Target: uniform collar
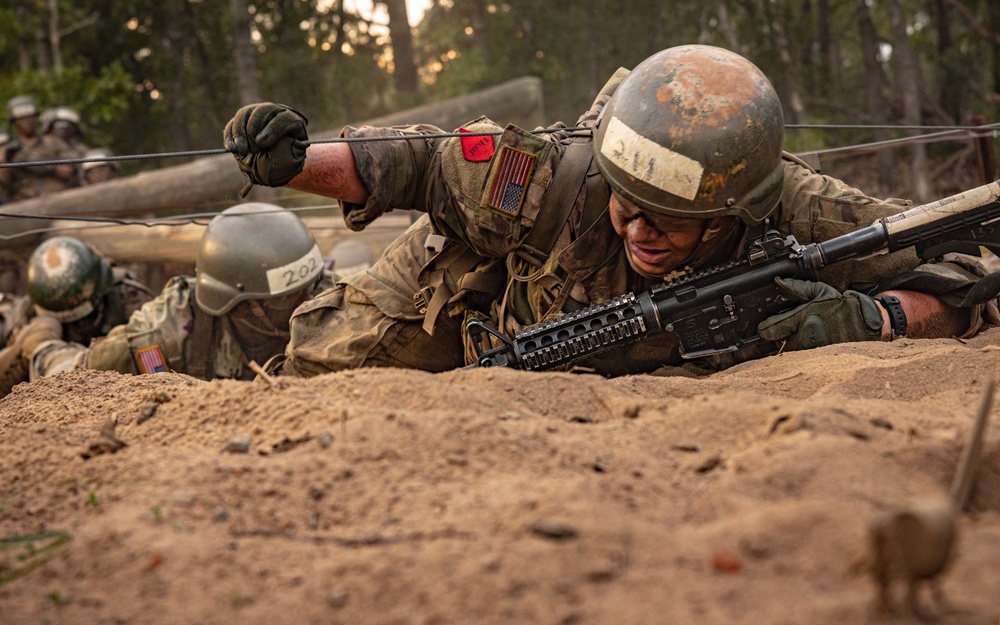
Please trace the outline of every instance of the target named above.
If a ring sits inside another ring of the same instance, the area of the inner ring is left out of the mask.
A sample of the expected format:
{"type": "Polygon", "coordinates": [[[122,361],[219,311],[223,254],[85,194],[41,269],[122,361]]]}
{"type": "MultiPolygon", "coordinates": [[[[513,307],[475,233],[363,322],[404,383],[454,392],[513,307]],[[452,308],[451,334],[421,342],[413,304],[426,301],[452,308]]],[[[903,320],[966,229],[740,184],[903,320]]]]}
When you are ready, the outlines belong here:
{"type": "Polygon", "coordinates": [[[599,302],[624,293],[629,281],[628,275],[631,271],[626,257],[623,240],[615,231],[611,222],[609,210],[605,210],[597,220],[581,235],[558,254],[558,262],[571,278],[579,282],[585,289],[592,302],[599,302]]]}

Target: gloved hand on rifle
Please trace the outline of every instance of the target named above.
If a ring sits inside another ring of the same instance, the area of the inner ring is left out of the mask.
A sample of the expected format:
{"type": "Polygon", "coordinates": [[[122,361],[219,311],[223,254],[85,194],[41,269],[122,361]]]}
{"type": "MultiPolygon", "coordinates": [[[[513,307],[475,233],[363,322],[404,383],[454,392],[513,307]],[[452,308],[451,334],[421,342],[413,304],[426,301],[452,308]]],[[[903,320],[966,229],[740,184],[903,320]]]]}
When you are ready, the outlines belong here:
{"type": "Polygon", "coordinates": [[[785,342],[783,350],[796,350],[813,348],[836,343],[876,340],[881,340],[883,321],[881,309],[874,299],[857,291],[847,290],[842,293],[826,283],[791,279],[775,278],[776,282],[781,290],[794,301],[799,301],[804,303],[788,311],[771,317],[758,324],[759,335],[768,341],[785,342]]]}
{"type": "Polygon", "coordinates": [[[266,102],[248,105],[240,108],[224,129],[224,146],[236,159],[241,170],[247,175],[249,182],[240,193],[244,198],[254,184],[275,187],[285,185],[304,168],[308,137],[306,130],[307,120],[302,114],[283,104],[266,102]]]}

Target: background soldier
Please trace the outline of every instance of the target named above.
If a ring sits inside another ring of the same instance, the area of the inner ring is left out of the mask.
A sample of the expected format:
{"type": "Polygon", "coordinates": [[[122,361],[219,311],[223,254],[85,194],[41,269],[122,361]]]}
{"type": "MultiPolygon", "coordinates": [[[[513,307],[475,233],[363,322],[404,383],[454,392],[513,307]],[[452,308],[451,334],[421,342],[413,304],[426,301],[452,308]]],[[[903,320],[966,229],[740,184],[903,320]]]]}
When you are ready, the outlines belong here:
{"type": "MultiPolygon", "coordinates": [[[[117,161],[110,161],[90,160],[80,164],[81,176],[81,185],[88,185],[98,184],[118,177],[119,166],[117,161]]],[[[92,159],[106,158],[112,156],[111,151],[104,148],[92,148],[83,153],[83,158],[92,159]]]]}
{"type": "MultiPolygon", "coordinates": [[[[90,148],[84,141],[85,130],[79,113],[75,108],[68,106],[60,106],[55,108],[44,111],[40,118],[42,129],[42,134],[54,136],[64,141],[70,148],[63,158],[82,158],[90,148]]],[[[74,165],[74,173],[73,178],[67,181],[67,187],[74,187],[82,185],[81,165],[74,165]]]]}
{"type": "Polygon", "coordinates": [[[45,241],[36,248],[29,259],[27,277],[27,296],[6,295],[0,302],[0,312],[4,319],[4,355],[0,362],[0,396],[5,395],[14,384],[31,379],[28,365],[37,350],[48,342],[61,343],[60,339],[73,344],[87,345],[127,320],[130,315],[152,299],[154,294],[128,271],[113,264],[88,245],[73,237],[55,237],[45,241]]]}
{"type": "Polygon", "coordinates": [[[43,112],[40,119],[42,127],[42,133],[46,135],[53,135],[63,140],[80,156],[90,148],[83,141],[85,132],[80,114],[75,108],[67,106],[60,106],[43,112]]]}
{"type": "MultiPolygon", "coordinates": [[[[39,109],[31,96],[16,96],[7,102],[7,117],[16,135],[15,140],[7,150],[6,161],[12,163],[21,163],[56,160],[77,157],[76,151],[65,141],[57,136],[39,133],[39,109]]],[[[71,164],[25,166],[0,170],[7,181],[11,201],[24,200],[63,190],[76,184],[76,166],[71,164]]]]}
{"type": "Polygon", "coordinates": [[[292,212],[275,205],[263,203],[243,203],[227,209],[211,220],[200,241],[194,276],[181,276],[171,279],[158,296],[109,333],[107,337],[87,347],[57,341],[37,351],[32,362],[32,375],[38,377],[80,367],[134,374],[174,371],[207,380],[219,378],[252,379],[257,375],[248,365],[251,359],[264,366],[270,360],[283,355],[288,339],[288,320],[293,310],[331,282],[318,246],[306,225],[292,212]]]}

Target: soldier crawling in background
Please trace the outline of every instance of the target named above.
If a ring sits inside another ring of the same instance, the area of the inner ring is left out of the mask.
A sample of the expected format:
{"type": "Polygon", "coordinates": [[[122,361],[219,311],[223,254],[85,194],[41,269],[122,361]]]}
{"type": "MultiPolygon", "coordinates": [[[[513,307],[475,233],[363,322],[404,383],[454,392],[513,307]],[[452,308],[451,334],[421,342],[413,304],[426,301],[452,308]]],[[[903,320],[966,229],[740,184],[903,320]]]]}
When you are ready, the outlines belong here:
{"type": "MultiPolygon", "coordinates": [[[[131,314],[155,296],[148,288],[125,269],[114,265],[95,250],[78,239],[67,237],[55,237],[45,241],[34,250],[28,263],[27,296],[3,294],[0,299],[0,397],[5,396],[15,384],[30,380],[29,363],[36,352],[50,342],[61,343],[59,339],[87,346],[93,339],[105,336],[112,328],[126,322],[131,314]]],[[[68,368],[74,368],[70,362],[62,364],[68,368]]]]}
{"type": "MultiPolygon", "coordinates": [[[[82,186],[97,184],[111,180],[118,176],[119,168],[117,161],[109,160],[89,160],[84,162],[80,165],[81,181],[82,186]]],[[[91,148],[82,155],[82,158],[89,159],[105,159],[112,156],[111,151],[104,148],[91,148]]]]}
{"type": "Polygon", "coordinates": [[[279,367],[289,337],[288,319],[295,308],[332,283],[332,276],[308,227],[292,212],[270,203],[237,204],[214,217],[202,235],[196,260],[195,276],[174,276],[154,300],[147,303],[101,339],[88,344],[54,340],[37,349],[30,364],[32,379],[78,368],[116,371],[128,374],[144,374],[171,371],[187,374],[200,379],[253,379],[257,374],[250,365],[251,360],[267,368],[271,359],[279,367]]]}

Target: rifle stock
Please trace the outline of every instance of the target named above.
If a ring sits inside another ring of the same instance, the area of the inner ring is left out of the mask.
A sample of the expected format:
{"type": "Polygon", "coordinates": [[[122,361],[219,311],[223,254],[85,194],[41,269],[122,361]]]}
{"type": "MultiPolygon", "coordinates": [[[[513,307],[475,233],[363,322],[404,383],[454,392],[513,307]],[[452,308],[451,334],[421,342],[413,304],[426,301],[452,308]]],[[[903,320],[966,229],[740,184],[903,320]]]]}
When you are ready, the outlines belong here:
{"type": "Polygon", "coordinates": [[[1000,254],[1000,185],[992,183],[878,220],[865,228],[820,243],[800,244],[793,238],[771,230],[752,243],[742,259],[663,282],[643,292],[625,294],[575,312],[526,327],[510,338],[480,320],[470,319],[466,325],[477,354],[477,361],[469,367],[503,366],[528,370],[552,369],[592,355],[629,346],[656,332],[667,331],[677,334],[681,356],[687,359],[734,351],[760,340],[756,327],[766,318],[795,306],[776,286],[775,277],[816,280],[820,269],[843,261],[913,247],[924,261],[950,251],[979,255],[983,246],[1000,254]]]}

